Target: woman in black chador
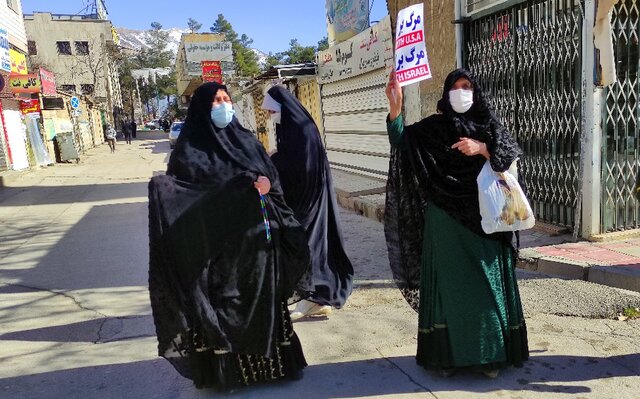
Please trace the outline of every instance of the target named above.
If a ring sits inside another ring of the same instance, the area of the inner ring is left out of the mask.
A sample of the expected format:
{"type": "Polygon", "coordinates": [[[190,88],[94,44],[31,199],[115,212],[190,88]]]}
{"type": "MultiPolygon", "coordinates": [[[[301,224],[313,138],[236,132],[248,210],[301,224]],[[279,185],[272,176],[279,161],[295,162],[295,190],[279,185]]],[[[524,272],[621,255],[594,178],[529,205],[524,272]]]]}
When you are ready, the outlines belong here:
{"type": "Polygon", "coordinates": [[[261,145],[236,119],[226,87],[215,83],[205,83],[195,91],[185,123],[170,159],[166,176],[155,176],[149,184],[149,201],[150,256],[149,285],[151,302],[158,340],[159,355],[170,361],[180,374],[193,380],[197,388],[214,387],[224,390],[263,381],[300,377],[306,364],[300,343],[293,329],[286,304],[296,284],[309,265],[309,253],[304,231],[285,202],[276,169],[261,145]]]}
{"type": "Polygon", "coordinates": [[[311,256],[311,267],[298,284],[295,299],[302,299],[291,314],[293,320],[309,315],[329,314],[332,307],[339,308],[344,305],[352,290],[353,267],[344,250],[340,226],[337,217],[337,204],[333,188],[330,168],[318,129],[310,114],[290,92],[281,86],[274,86],[266,93],[263,108],[269,110],[276,125],[277,143],[277,152],[270,157],[278,170],[287,204],[293,209],[296,218],[306,230],[311,256]]]}

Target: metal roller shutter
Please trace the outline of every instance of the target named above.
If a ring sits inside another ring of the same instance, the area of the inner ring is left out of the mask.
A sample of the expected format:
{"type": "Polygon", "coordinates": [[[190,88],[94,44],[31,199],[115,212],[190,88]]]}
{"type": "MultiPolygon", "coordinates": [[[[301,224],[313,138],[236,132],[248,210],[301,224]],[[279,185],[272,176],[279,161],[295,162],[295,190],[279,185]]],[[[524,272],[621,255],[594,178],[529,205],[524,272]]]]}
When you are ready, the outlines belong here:
{"type": "Polygon", "coordinates": [[[325,142],[329,159],[332,167],[386,179],[390,148],[386,132],[386,119],[388,107],[385,91],[389,68],[394,64],[393,45],[390,17],[386,15],[381,21],[350,39],[318,53],[318,81],[321,85],[321,93],[325,142]]]}
{"type": "Polygon", "coordinates": [[[384,91],[388,73],[385,68],[381,68],[353,78],[322,85],[322,97],[326,147],[329,159],[334,167],[360,173],[372,174],[381,177],[385,177],[388,171],[389,143],[386,132],[386,118],[388,111],[387,101],[384,91]]]}

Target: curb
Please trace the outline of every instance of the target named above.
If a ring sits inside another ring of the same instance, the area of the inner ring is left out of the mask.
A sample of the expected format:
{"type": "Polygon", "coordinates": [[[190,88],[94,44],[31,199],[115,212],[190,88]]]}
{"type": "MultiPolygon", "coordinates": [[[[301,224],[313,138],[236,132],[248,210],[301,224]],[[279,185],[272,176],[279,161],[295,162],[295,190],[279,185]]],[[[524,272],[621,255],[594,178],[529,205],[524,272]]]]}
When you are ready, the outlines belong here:
{"type": "Polygon", "coordinates": [[[558,257],[545,256],[539,255],[534,249],[524,249],[520,251],[520,256],[517,263],[517,268],[527,270],[574,280],[581,280],[617,288],[633,291],[640,292],[640,270],[635,269],[623,266],[609,266],[572,261],[558,257]]]}
{"type": "Polygon", "coordinates": [[[12,170],[0,173],[0,188],[9,187],[17,180],[24,176],[25,176],[25,172],[28,172],[32,169],[27,169],[23,171],[12,171],[12,170]]]}
{"type": "MultiPolygon", "coordinates": [[[[352,194],[334,187],[336,194],[338,204],[344,208],[355,212],[361,215],[379,222],[383,224],[384,218],[384,205],[380,205],[373,201],[359,196],[355,196],[352,194]]],[[[369,194],[371,196],[382,195],[380,194],[369,194]]]]}
{"type": "MultiPolygon", "coordinates": [[[[640,292],[640,270],[630,268],[622,266],[606,266],[566,260],[558,257],[544,256],[530,248],[520,250],[520,254],[516,267],[519,269],[541,273],[567,279],[587,281],[611,287],[640,292]]],[[[384,224],[384,203],[380,204],[379,196],[384,194],[350,193],[334,187],[339,205],[344,208],[384,224]]]]}

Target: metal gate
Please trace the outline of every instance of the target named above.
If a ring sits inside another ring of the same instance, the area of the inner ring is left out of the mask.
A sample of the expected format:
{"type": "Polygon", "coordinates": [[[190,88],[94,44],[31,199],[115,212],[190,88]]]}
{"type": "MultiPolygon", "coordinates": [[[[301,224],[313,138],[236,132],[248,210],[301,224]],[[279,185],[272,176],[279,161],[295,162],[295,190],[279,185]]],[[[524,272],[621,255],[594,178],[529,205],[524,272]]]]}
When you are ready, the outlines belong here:
{"type": "Polygon", "coordinates": [[[580,145],[581,107],[582,98],[581,89],[582,66],[581,61],[583,2],[578,0],[529,0],[487,15],[475,14],[465,28],[465,64],[479,79],[483,88],[490,93],[496,110],[507,127],[516,137],[524,152],[520,165],[537,220],[573,228],[577,201],[580,145]]]}
{"type": "Polygon", "coordinates": [[[621,0],[614,8],[612,21],[615,61],[617,76],[617,81],[606,89],[603,104],[602,173],[601,222],[602,230],[606,232],[636,228],[640,228],[640,206],[634,195],[635,188],[640,166],[640,82],[640,57],[638,44],[640,27],[639,17],[640,5],[638,0],[621,0]]]}

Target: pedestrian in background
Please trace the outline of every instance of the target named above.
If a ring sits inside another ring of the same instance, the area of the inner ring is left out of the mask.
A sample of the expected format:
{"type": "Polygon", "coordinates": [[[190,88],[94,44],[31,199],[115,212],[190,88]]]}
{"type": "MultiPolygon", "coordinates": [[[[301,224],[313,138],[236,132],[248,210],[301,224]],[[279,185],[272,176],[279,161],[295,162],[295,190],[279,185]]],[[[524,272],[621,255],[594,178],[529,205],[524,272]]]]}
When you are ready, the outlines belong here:
{"type": "Polygon", "coordinates": [[[131,138],[132,132],[130,123],[125,119],[123,119],[121,123],[123,135],[126,143],[131,145],[131,138]]]}
{"type": "Polygon", "coordinates": [[[111,151],[111,153],[115,152],[115,149],[117,132],[109,123],[105,123],[105,137],[111,151]]]}
{"type": "Polygon", "coordinates": [[[250,131],[243,128],[235,117],[226,87],[216,83],[204,83],[194,92],[187,117],[168,164],[167,175],[153,177],[149,185],[150,264],[149,269],[149,285],[153,315],[159,344],[159,355],[169,360],[179,373],[193,380],[197,388],[214,387],[224,390],[264,381],[300,378],[306,364],[301,345],[293,329],[287,308],[287,300],[292,294],[294,286],[309,265],[309,254],[304,231],[285,202],[277,171],[261,144],[250,131]]]}
{"type": "Polygon", "coordinates": [[[438,113],[405,127],[401,112],[403,93],[392,70],[386,90],[390,106],[387,128],[392,147],[385,210],[385,226],[390,264],[397,284],[411,305],[420,314],[416,362],[425,368],[439,370],[443,376],[450,376],[457,368],[468,367],[478,369],[494,379],[499,369],[511,365],[520,366],[528,357],[527,333],[515,273],[517,253],[513,245],[513,232],[486,235],[482,230],[476,178],[488,159],[494,171],[504,172],[522,153],[515,140],[496,117],[485,94],[468,71],[459,69],[450,73],[444,83],[443,94],[437,105],[438,113]]]}
{"type": "Polygon", "coordinates": [[[136,138],[137,130],[137,123],[134,121],[136,120],[132,118],[130,123],[131,127],[131,132],[133,140],[134,139],[136,138]]]}
{"type": "Polygon", "coordinates": [[[296,218],[306,230],[311,256],[311,265],[308,271],[299,282],[294,300],[300,300],[291,315],[293,320],[310,315],[328,315],[332,308],[342,308],[352,291],[353,267],[345,252],[338,215],[338,209],[328,159],[317,127],[312,117],[300,102],[283,86],[274,86],[268,90],[262,107],[270,112],[276,125],[277,151],[270,157],[278,170],[287,204],[293,209],[296,218]]]}

